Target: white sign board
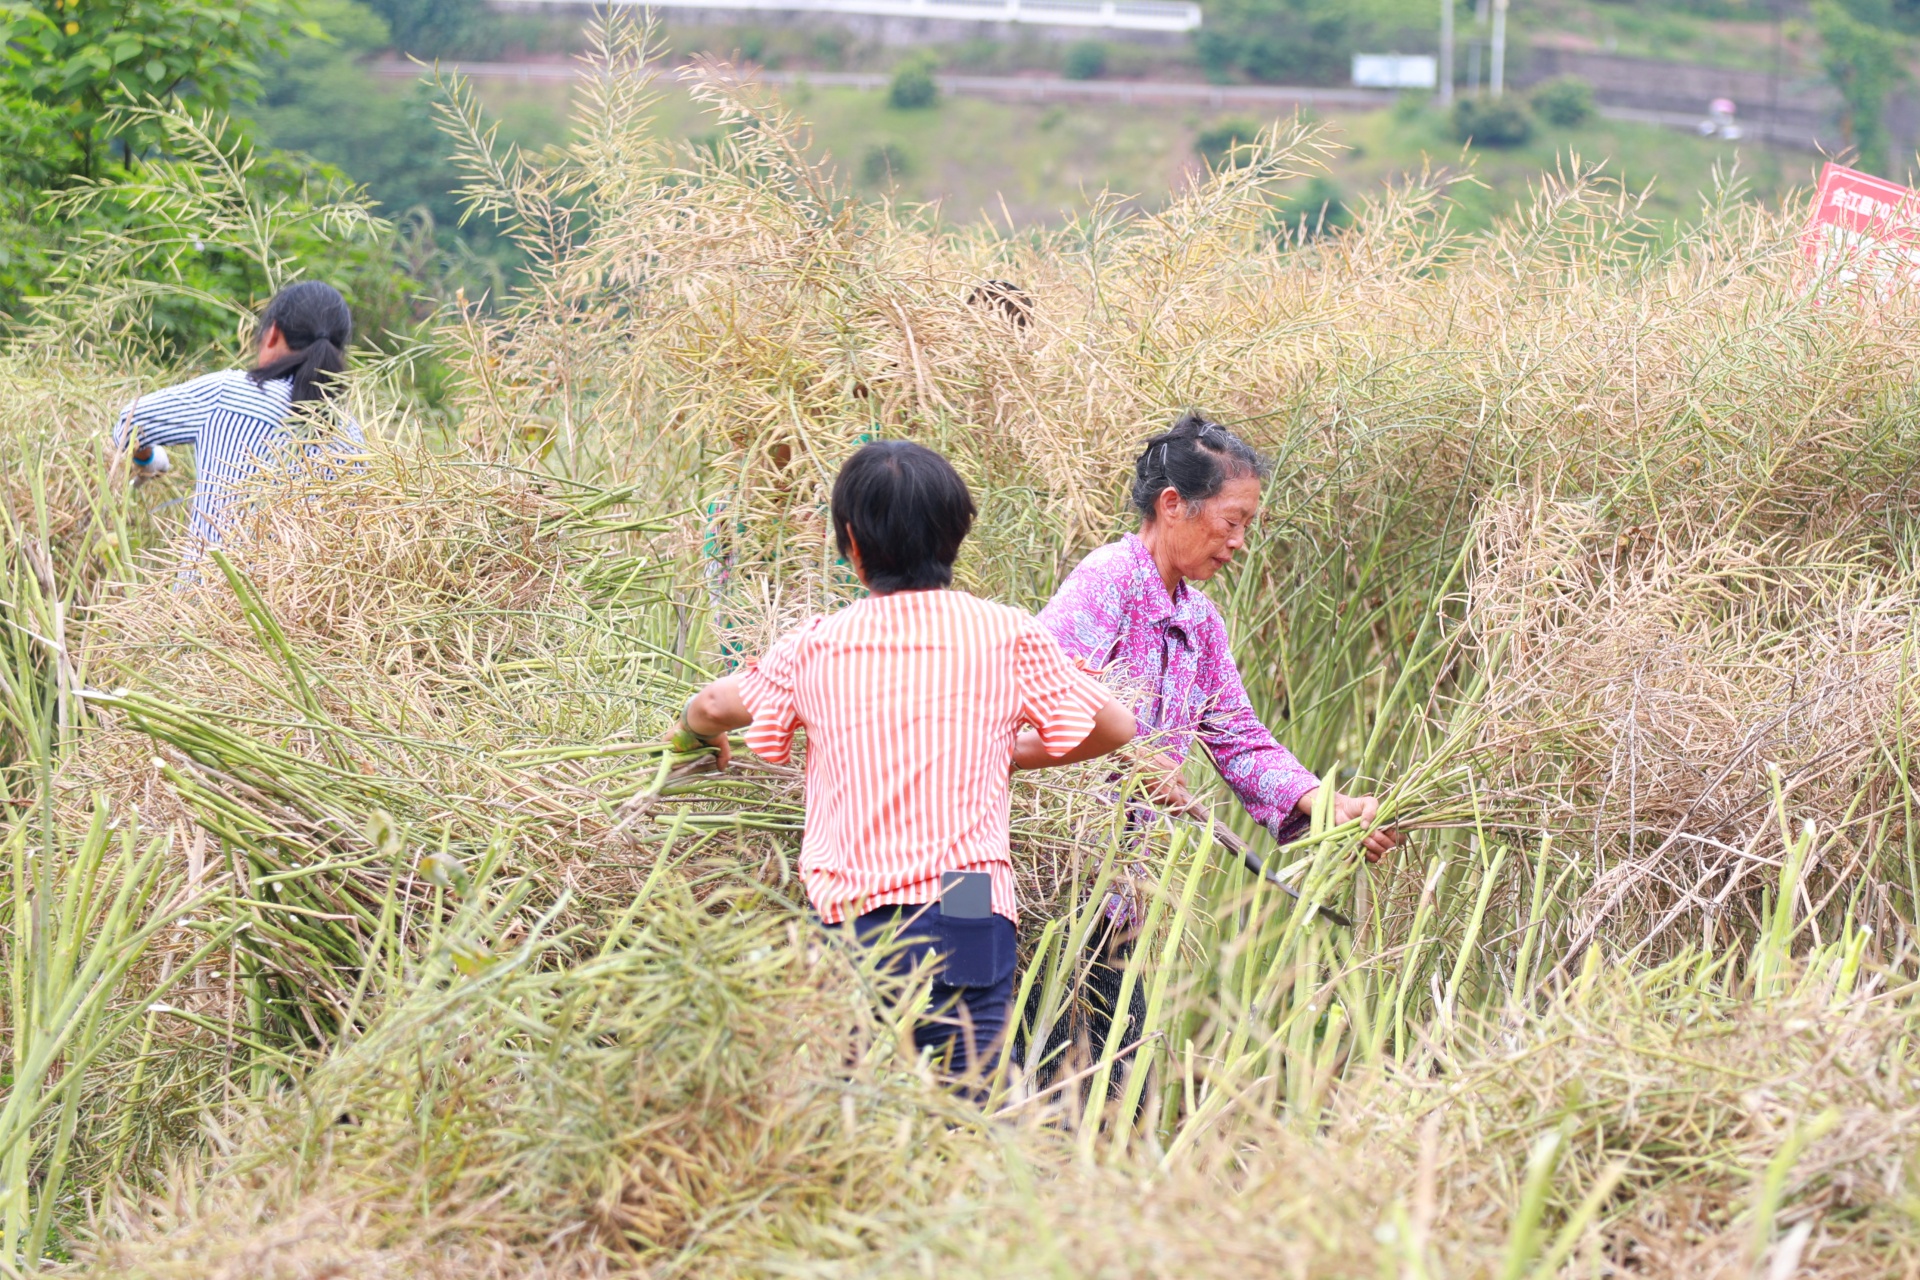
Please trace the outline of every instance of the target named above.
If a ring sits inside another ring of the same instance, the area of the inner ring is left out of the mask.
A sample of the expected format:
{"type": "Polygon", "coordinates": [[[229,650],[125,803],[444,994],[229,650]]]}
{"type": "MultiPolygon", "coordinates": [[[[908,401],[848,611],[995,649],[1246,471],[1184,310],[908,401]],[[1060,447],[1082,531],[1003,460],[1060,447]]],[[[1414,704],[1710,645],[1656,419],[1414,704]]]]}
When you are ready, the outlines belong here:
{"type": "Polygon", "coordinates": [[[1813,216],[1803,236],[1804,251],[1822,290],[1848,286],[1884,299],[1900,289],[1920,290],[1920,192],[1829,162],[1820,177],[1813,216]]]}
{"type": "Polygon", "coordinates": [[[1431,89],[1437,85],[1437,59],[1431,55],[1355,54],[1352,60],[1352,83],[1358,87],[1401,89],[1431,89]]]}

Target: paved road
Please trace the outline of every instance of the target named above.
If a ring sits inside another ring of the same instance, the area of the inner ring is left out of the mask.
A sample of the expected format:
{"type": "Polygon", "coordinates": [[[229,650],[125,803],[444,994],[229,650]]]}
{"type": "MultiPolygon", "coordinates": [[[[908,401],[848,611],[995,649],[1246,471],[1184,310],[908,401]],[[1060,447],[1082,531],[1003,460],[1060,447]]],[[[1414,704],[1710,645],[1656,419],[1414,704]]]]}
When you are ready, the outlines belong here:
{"type": "MultiPolygon", "coordinates": [[[[1070,80],[1052,77],[937,75],[935,79],[943,93],[1008,101],[1156,103],[1201,105],[1215,109],[1238,108],[1284,111],[1299,107],[1382,108],[1394,102],[1393,93],[1366,89],[1260,85],[1223,85],[1170,81],[1070,80]]],[[[476,79],[572,80],[586,73],[580,64],[570,61],[509,63],[481,62],[440,64],[443,69],[476,79]]],[[[884,73],[843,73],[760,70],[754,74],[764,83],[783,86],[801,82],[816,86],[880,90],[890,82],[884,73]]],[[[1604,106],[1598,109],[1605,118],[1693,129],[1701,118],[1696,114],[1604,106]]],[[[1792,127],[1748,123],[1747,137],[1762,141],[1770,131],[1781,145],[1812,151],[1818,150],[1813,140],[1792,127]]],[[[414,79],[425,72],[412,62],[387,61],[374,64],[381,75],[414,79]]],[[[690,70],[662,67],[661,74],[684,79],[693,78],[690,70]]]]}
{"type": "MultiPolygon", "coordinates": [[[[1392,104],[1392,93],[1365,89],[1271,86],[1219,86],[1203,83],[1163,81],[1078,81],[1052,77],[936,75],[940,90],[953,95],[1023,101],[1082,101],[1134,103],[1192,103],[1215,107],[1254,107],[1331,106],[1373,108],[1392,104]]],[[[474,78],[534,80],[570,80],[585,74],[585,68],[573,62],[508,63],[441,63],[443,69],[474,78]]],[[[759,69],[753,75],[764,83],[782,86],[803,82],[815,86],[876,90],[886,88],[891,77],[883,73],[795,72],[759,69]]],[[[374,64],[381,75],[410,78],[424,73],[415,63],[388,61],[374,64]]],[[[660,68],[663,74],[690,80],[694,73],[680,68],[660,68]]]]}

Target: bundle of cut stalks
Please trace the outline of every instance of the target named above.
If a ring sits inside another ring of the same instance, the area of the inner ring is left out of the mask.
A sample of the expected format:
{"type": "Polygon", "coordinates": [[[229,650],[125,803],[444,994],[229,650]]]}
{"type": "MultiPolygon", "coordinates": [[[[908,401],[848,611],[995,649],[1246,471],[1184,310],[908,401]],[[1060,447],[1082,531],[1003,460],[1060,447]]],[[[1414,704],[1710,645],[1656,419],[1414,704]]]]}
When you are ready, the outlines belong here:
{"type": "MultiPolygon", "coordinates": [[[[649,649],[650,637],[621,634],[637,605],[659,600],[658,559],[585,534],[597,519],[509,474],[379,450],[351,477],[285,475],[277,492],[252,503],[219,559],[188,560],[178,579],[168,571],[103,611],[87,655],[102,687],[123,685],[206,718],[257,722],[288,752],[419,790],[464,796],[480,810],[524,809],[530,822],[591,823],[579,800],[516,797],[512,778],[487,775],[485,754],[587,733],[631,741],[652,731],[650,687],[680,690],[686,679],[672,652],[649,649]],[[621,584],[620,595],[596,594],[587,575],[621,584]]],[[[74,787],[108,784],[162,817],[150,769],[129,739],[112,766],[115,738],[95,736],[79,759],[74,787]]],[[[423,822],[466,823],[472,813],[444,807],[406,815],[423,822]]]]}
{"type": "MultiPolygon", "coordinates": [[[[663,731],[699,668],[674,633],[661,577],[673,559],[662,525],[623,513],[623,497],[379,448],[345,475],[339,458],[276,473],[218,549],[165,570],[97,615],[85,659],[97,686],[77,694],[97,716],[53,781],[69,813],[105,797],[152,828],[170,829],[200,867],[226,873],[252,912],[245,967],[201,991],[190,1011],[203,1023],[234,1018],[243,976],[254,983],[255,1030],[324,1042],[351,1026],[368,948],[407,918],[431,911],[436,890],[487,860],[590,918],[617,913],[654,865],[656,817],[628,803],[656,793],[673,760],[663,731]]],[[[764,844],[731,808],[723,822],[736,868],[766,862],[764,844]]],[[[791,790],[785,773],[767,778],[760,790],[791,790]]]]}

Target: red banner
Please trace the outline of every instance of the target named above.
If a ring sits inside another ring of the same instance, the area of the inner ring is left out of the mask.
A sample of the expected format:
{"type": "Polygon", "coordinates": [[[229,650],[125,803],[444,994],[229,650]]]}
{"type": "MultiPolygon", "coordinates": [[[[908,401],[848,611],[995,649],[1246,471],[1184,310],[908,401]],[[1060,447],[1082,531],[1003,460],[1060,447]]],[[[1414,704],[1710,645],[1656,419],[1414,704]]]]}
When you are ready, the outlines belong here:
{"type": "Polygon", "coordinates": [[[1804,248],[1822,287],[1851,286],[1884,297],[1902,287],[1920,284],[1920,192],[1839,165],[1828,163],[1821,174],[1813,217],[1803,237],[1804,248]]]}

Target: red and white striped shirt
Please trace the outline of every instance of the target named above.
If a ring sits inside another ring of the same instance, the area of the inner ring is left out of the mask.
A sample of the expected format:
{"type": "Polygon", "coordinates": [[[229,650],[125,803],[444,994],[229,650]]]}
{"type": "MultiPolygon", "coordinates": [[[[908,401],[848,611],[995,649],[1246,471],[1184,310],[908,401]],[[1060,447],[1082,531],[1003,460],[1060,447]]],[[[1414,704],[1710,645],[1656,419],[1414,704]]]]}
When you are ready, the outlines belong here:
{"type": "Polygon", "coordinates": [[[881,906],[935,901],[946,871],[985,871],[991,875],[993,912],[1016,919],[1014,882],[1009,851],[1011,750],[1022,726],[1034,726],[1050,755],[1060,756],[1085,740],[1107,695],[1029,614],[943,588],[871,597],[795,628],[748,667],[739,695],[754,717],[745,738],[752,751],[775,764],[789,760],[795,730],[806,729],[806,821],[799,869],[813,906],[828,924],[881,906]]]}

